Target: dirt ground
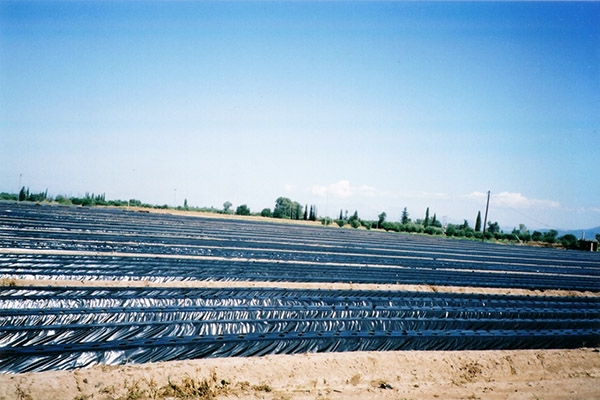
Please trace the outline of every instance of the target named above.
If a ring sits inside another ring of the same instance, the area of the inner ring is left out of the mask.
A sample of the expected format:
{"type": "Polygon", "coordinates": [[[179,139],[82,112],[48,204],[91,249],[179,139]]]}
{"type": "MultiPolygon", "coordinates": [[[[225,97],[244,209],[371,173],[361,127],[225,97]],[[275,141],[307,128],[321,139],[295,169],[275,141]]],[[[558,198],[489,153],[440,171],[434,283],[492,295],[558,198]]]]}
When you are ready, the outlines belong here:
{"type": "Polygon", "coordinates": [[[473,351],[431,351],[332,353],[323,354],[273,355],[263,357],[210,359],[118,366],[101,366],[71,371],[57,371],[12,375],[0,375],[0,399],[124,399],[175,399],[186,398],[302,400],[307,399],[555,399],[600,399],[600,354],[596,348],[571,350],[473,351]]]}

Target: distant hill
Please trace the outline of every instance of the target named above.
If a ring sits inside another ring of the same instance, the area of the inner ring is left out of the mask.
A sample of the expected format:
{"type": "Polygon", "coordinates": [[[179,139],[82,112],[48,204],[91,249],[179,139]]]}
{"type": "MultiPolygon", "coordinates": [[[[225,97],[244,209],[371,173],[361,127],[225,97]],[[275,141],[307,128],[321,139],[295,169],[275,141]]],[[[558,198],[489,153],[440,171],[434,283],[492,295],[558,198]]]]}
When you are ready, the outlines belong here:
{"type": "Polygon", "coordinates": [[[572,234],[578,238],[576,239],[581,239],[582,235],[582,232],[585,236],[585,240],[595,240],[595,236],[596,234],[600,234],[600,226],[597,227],[588,229],[572,230],[566,230],[562,231],[560,230],[558,231],[558,235],[559,237],[567,234],[572,234]]]}

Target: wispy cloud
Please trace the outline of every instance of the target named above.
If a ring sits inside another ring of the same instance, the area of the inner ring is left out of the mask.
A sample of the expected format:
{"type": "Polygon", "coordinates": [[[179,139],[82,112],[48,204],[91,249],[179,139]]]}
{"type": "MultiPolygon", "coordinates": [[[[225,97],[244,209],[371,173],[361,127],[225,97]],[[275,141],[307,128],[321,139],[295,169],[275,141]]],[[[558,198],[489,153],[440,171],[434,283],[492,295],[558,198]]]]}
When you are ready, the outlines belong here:
{"type": "MultiPolygon", "coordinates": [[[[541,208],[560,208],[560,203],[556,201],[550,200],[529,198],[520,193],[502,192],[497,194],[492,194],[491,199],[497,206],[505,206],[515,208],[530,208],[534,207],[541,208]]],[[[488,193],[477,192],[473,192],[462,196],[462,197],[478,201],[485,201],[488,193]]]]}
{"type": "Polygon", "coordinates": [[[323,197],[329,196],[343,198],[347,198],[355,196],[368,197],[376,197],[386,194],[369,185],[352,186],[348,180],[341,180],[328,186],[320,185],[312,186],[311,191],[313,194],[323,197]]]}

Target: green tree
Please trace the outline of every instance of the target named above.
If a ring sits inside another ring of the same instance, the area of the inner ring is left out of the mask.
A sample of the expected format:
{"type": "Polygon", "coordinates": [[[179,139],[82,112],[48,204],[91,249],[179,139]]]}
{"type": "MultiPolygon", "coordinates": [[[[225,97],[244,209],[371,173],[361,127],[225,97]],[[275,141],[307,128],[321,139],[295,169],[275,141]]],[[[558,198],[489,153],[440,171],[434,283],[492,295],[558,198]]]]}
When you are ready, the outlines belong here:
{"type": "Polygon", "coordinates": [[[292,201],[288,198],[283,197],[279,197],[276,201],[275,207],[273,213],[273,218],[291,219],[294,205],[292,201]]]}
{"type": "Polygon", "coordinates": [[[302,217],[302,207],[299,203],[295,202],[294,202],[296,210],[295,214],[295,218],[296,220],[300,220],[302,217]]]}
{"type": "Polygon", "coordinates": [[[454,236],[457,234],[457,230],[455,226],[456,225],[450,224],[449,223],[446,229],[446,233],[445,231],[446,236],[454,236]]]}
{"type": "Polygon", "coordinates": [[[578,241],[575,235],[571,234],[567,234],[559,238],[561,244],[565,247],[571,249],[577,249],[578,247],[578,241]]]}
{"type": "Polygon", "coordinates": [[[481,230],[481,223],[482,225],[481,217],[481,213],[482,212],[478,211],[475,224],[475,230],[476,232],[480,232],[481,230]]]}
{"type": "Polygon", "coordinates": [[[401,223],[404,224],[404,225],[409,223],[410,221],[409,215],[407,211],[407,210],[406,206],[403,210],[401,218],[401,223]]]}
{"type": "Polygon", "coordinates": [[[429,207],[427,207],[425,215],[425,217],[423,225],[425,227],[429,226],[430,222],[429,215],[429,207]]]}
{"type": "Polygon", "coordinates": [[[250,210],[246,204],[241,204],[243,205],[238,206],[235,212],[236,215],[250,215],[250,210]]]}
{"type": "Polygon", "coordinates": [[[316,205],[311,205],[311,209],[309,219],[312,221],[316,221],[317,219],[317,210],[316,205]]]}
{"type": "Polygon", "coordinates": [[[531,235],[528,230],[526,226],[523,224],[519,224],[519,228],[517,232],[516,233],[519,239],[526,242],[531,240],[531,235]]]}
{"type": "Polygon", "coordinates": [[[556,230],[552,229],[543,234],[543,240],[548,243],[554,243],[556,242],[556,238],[558,234],[558,233],[556,230]]]}
{"type": "Polygon", "coordinates": [[[343,216],[343,211],[344,210],[340,209],[339,220],[343,220],[344,219],[343,216]]]}
{"type": "Polygon", "coordinates": [[[384,212],[382,212],[382,213],[378,215],[378,220],[377,227],[380,228],[381,228],[383,223],[384,223],[387,216],[388,215],[384,212]]]}
{"type": "Polygon", "coordinates": [[[227,201],[223,203],[223,209],[224,213],[228,213],[231,207],[232,207],[232,203],[228,201],[227,201]]]}
{"type": "Polygon", "coordinates": [[[500,228],[498,222],[493,222],[495,223],[489,222],[488,223],[488,232],[492,234],[498,233],[500,232],[500,228]]]}
{"type": "Polygon", "coordinates": [[[305,205],[303,218],[304,220],[308,220],[308,207],[309,206],[305,205]]]}
{"type": "Polygon", "coordinates": [[[543,241],[543,235],[542,233],[538,231],[534,231],[531,236],[531,240],[536,241],[543,241]]]}
{"type": "Polygon", "coordinates": [[[19,192],[18,201],[25,201],[27,198],[29,193],[29,189],[26,190],[24,186],[23,186],[19,192]]]}
{"type": "Polygon", "coordinates": [[[188,207],[188,203],[187,199],[188,198],[184,199],[184,209],[186,209],[187,211],[188,207]]]}
{"type": "Polygon", "coordinates": [[[266,217],[272,217],[272,213],[270,208],[264,208],[261,212],[261,216],[266,217]]]}

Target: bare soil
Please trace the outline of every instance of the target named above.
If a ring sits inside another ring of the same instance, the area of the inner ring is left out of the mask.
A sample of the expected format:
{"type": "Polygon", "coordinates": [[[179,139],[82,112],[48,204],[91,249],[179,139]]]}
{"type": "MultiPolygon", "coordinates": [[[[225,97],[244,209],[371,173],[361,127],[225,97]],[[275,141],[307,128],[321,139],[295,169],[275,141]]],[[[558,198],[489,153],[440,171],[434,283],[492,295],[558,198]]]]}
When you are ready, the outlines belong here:
{"type": "Polygon", "coordinates": [[[431,351],[333,353],[321,354],[278,355],[250,358],[209,359],[120,366],[98,366],[87,369],[11,375],[0,375],[0,399],[177,399],[182,398],[211,399],[272,399],[277,400],[334,399],[600,399],[600,354],[596,348],[570,350],[474,351],[431,351]]]}

